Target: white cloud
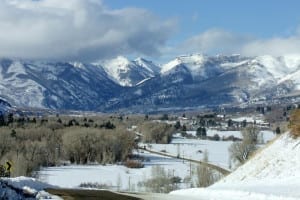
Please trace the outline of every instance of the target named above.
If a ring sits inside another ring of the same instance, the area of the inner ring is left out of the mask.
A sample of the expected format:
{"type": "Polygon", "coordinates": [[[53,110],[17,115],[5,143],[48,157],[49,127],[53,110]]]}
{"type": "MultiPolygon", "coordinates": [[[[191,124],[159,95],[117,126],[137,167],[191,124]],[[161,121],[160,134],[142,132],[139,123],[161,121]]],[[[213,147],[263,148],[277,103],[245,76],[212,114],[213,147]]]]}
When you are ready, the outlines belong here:
{"type": "Polygon", "coordinates": [[[253,36],[238,34],[234,33],[220,29],[210,29],[183,42],[180,46],[180,53],[188,53],[199,52],[213,54],[220,53],[224,54],[239,53],[246,56],[269,55],[278,56],[290,54],[300,54],[300,31],[295,32],[292,36],[286,37],[277,37],[261,39],[252,37],[253,36]]]}
{"type": "Polygon", "coordinates": [[[181,46],[181,49],[183,49],[183,51],[193,52],[214,53],[235,53],[235,52],[240,46],[244,45],[249,41],[252,39],[248,36],[237,35],[230,32],[219,29],[210,29],[185,41],[181,46]]]}
{"type": "Polygon", "coordinates": [[[143,9],[129,8],[114,10],[107,8],[100,0],[42,0],[38,1],[28,0],[0,0],[0,57],[13,57],[29,59],[75,59],[92,60],[101,58],[112,57],[121,54],[139,54],[151,56],[159,54],[161,49],[170,36],[175,26],[175,22],[171,20],[164,21],[158,18],[151,13],[143,9]]]}
{"type": "Polygon", "coordinates": [[[242,47],[241,52],[245,55],[251,56],[260,55],[268,55],[279,56],[291,54],[300,54],[300,37],[298,36],[291,36],[293,37],[283,38],[278,37],[269,39],[261,40],[255,40],[249,43],[248,43],[242,47]]]}

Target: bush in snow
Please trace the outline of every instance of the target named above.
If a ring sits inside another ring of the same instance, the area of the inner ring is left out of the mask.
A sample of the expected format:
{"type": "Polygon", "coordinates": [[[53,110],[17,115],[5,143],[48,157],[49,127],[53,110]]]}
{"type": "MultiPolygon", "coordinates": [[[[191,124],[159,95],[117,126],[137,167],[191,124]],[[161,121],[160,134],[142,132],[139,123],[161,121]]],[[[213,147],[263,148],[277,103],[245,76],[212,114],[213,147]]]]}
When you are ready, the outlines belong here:
{"type": "Polygon", "coordinates": [[[127,160],[124,164],[126,167],[131,168],[143,168],[144,166],[144,165],[141,161],[137,160],[127,160]]]}
{"type": "Polygon", "coordinates": [[[85,182],[83,183],[82,183],[78,186],[80,187],[85,188],[89,188],[104,189],[110,189],[112,186],[105,184],[103,184],[95,182],[96,183],[92,182],[85,182]]]}
{"type": "Polygon", "coordinates": [[[253,127],[248,127],[243,130],[242,133],[243,138],[241,142],[235,142],[229,147],[229,151],[231,159],[236,163],[239,165],[245,163],[245,162],[256,149],[256,145],[258,141],[258,137],[259,131],[256,127],[252,126],[253,127]]]}
{"type": "Polygon", "coordinates": [[[145,187],[145,188],[147,192],[162,193],[169,193],[170,191],[178,189],[178,183],[181,182],[181,178],[179,177],[174,177],[163,168],[164,167],[158,166],[153,166],[151,170],[151,178],[142,182],[139,182],[138,185],[140,187],[145,187]]]}
{"type": "MultiPolygon", "coordinates": [[[[219,179],[220,178],[217,178],[212,169],[204,165],[202,165],[200,164],[197,168],[197,169],[196,173],[197,177],[196,183],[197,187],[207,187],[211,185],[219,179]]],[[[206,149],[204,152],[203,159],[202,161],[204,162],[208,162],[208,153],[206,149]]]]}

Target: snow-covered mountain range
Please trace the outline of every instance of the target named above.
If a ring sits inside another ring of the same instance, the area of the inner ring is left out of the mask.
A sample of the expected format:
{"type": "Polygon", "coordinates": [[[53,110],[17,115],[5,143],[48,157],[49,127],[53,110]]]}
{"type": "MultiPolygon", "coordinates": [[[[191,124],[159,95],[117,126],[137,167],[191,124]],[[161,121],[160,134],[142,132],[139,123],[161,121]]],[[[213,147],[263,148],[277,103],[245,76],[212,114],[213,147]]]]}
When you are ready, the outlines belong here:
{"type": "Polygon", "coordinates": [[[124,110],[139,111],[149,111],[158,109],[191,107],[214,106],[229,104],[254,103],[252,102],[271,100],[292,94],[299,94],[300,86],[300,55],[290,55],[278,57],[269,56],[245,57],[238,55],[223,55],[209,56],[201,54],[192,54],[178,57],[165,64],[160,66],[151,61],[141,58],[131,61],[121,56],[111,60],[105,60],[90,64],[77,62],[56,62],[26,61],[6,59],[0,59],[0,97],[6,100],[14,106],[62,109],[108,111],[124,110]]]}

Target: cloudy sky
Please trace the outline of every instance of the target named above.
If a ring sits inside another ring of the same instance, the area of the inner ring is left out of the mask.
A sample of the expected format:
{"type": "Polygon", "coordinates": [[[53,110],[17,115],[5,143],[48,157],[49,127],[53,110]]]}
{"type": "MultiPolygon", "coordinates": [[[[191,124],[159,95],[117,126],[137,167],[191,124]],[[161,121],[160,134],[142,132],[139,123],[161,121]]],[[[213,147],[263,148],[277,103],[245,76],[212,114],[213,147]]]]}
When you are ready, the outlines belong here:
{"type": "Polygon", "coordinates": [[[190,0],[186,1],[180,0],[64,0],[0,0],[0,57],[20,58],[25,59],[76,60],[91,61],[123,55],[131,57],[141,56],[156,60],[167,60],[179,54],[199,53],[214,54],[220,53],[224,54],[239,53],[247,56],[268,54],[277,56],[287,54],[300,54],[300,0],[276,0],[272,1],[252,0],[243,1],[237,0],[190,0]]]}

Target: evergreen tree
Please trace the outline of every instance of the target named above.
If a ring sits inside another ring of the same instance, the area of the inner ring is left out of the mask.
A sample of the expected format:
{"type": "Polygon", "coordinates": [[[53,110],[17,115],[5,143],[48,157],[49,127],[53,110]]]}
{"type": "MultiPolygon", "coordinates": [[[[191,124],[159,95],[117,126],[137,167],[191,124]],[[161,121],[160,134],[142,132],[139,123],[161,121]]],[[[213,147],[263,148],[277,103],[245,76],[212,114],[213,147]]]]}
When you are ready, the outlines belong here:
{"type": "Polygon", "coordinates": [[[183,125],[182,127],[182,131],[186,132],[187,130],[186,125],[183,125]]]}
{"type": "Polygon", "coordinates": [[[7,124],[13,123],[14,119],[13,117],[13,113],[9,113],[8,116],[7,120],[7,124]]]}
{"type": "Polygon", "coordinates": [[[227,123],[229,128],[230,127],[234,124],[233,123],[232,119],[229,119],[227,123]]]}
{"type": "Polygon", "coordinates": [[[243,120],[241,124],[241,125],[244,129],[247,125],[247,121],[245,120],[243,120]]]}
{"type": "Polygon", "coordinates": [[[181,126],[180,121],[179,122],[178,120],[174,126],[177,130],[180,129],[181,126]]]}
{"type": "Polygon", "coordinates": [[[0,115],[0,126],[5,126],[5,120],[3,115],[1,113],[0,115]]]}
{"type": "Polygon", "coordinates": [[[163,114],[161,118],[161,120],[168,120],[169,119],[168,114],[163,114]]]}
{"type": "Polygon", "coordinates": [[[206,130],[206,128],[204,127],[200,127],[198,128],[196,133],[197,137],[199,137],[203,139],[205,139],[207,135],[206,130]]]}
{"type": "Polygon", "coordinates": [[[13,129],[11,132],[10,136],[12,137],[16,137],[16,131],[13,129]]]}
{"type": "Polygon", "coordinates": [[[276,134],[280,134],[281,132],[280,127],[276,127],[276,131],[275,129],[276,134]]]}

